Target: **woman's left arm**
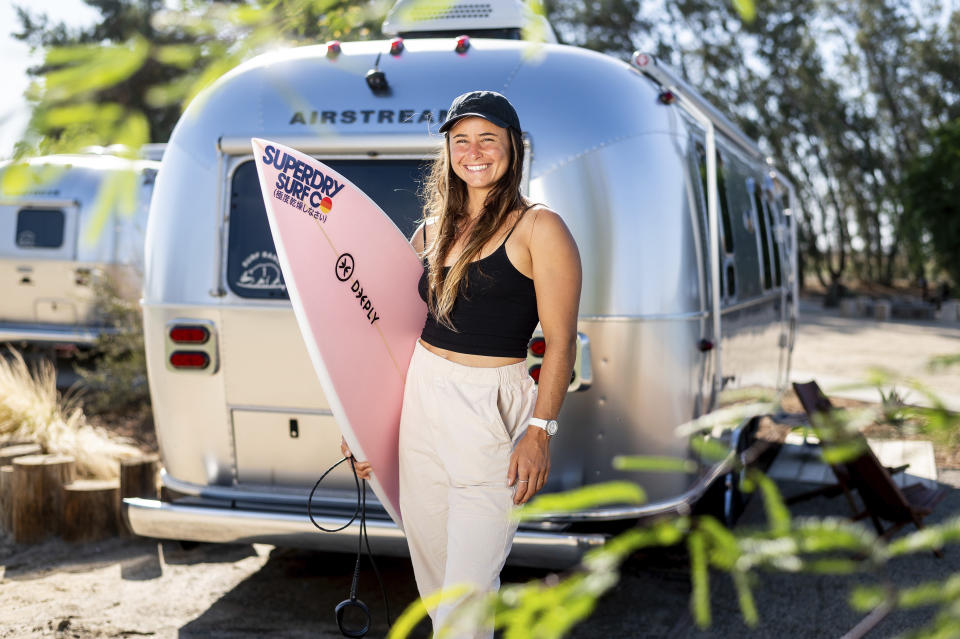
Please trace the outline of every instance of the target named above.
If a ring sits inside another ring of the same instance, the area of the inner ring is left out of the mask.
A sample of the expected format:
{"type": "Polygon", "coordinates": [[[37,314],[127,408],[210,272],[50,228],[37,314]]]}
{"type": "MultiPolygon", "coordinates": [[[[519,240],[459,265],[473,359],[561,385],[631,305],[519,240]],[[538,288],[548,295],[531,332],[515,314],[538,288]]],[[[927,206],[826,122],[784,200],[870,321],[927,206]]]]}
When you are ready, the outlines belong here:
{"type": "MultiPolygon", "coordinates": [[[[582,278],[580,258],[575,241],[560,216],[550,210],[540,209],[532,221],[529,245],[540,323],[546,345],[538,386],[538,396],[533,416],[548,420],[557,418],[569,385],[576,355],[576,329],[582,278]]],[[[529,427],[517,444],[511,458],[508,474],[508,486],[521,480],[513,498],[516,504],[525,503],[545,486],[550,467],[548,437],[543,428],[529,427]]]]}

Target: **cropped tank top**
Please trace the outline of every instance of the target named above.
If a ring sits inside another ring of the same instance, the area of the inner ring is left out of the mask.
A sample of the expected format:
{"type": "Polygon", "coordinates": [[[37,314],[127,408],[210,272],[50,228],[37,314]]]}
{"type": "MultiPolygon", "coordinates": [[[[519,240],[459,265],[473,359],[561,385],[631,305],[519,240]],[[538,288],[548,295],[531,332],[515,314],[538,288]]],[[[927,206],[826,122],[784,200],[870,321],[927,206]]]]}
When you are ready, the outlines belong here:
{"type": "MultiPolygon", "coordinates": [[[[454,303],[450,317],[456,331],[451,330],[437,321],[431,309],[428,313],[420,339],[433,346],[460,353],[490,356],[525,358],[529,341],[539,320],[533,280],[520,273],[507,257],[506,244],[515,227],[492,254],[469,264],[466,277],[466,288],[462,287],[454,303]]],[[[427,302],[429,265],[425,259],[425,269],[418,286],[421,298],[427,302]]]]}

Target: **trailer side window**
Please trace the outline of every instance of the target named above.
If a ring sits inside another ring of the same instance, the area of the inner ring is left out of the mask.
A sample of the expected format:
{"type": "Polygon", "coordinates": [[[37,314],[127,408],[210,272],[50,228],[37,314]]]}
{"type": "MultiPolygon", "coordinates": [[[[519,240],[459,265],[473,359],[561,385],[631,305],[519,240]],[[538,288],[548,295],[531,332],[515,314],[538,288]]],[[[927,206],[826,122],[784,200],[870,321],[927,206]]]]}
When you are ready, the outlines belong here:
{"type": "MultiPolygon", "coordinates": [[[[228,286],[237,295],[248,298],[283,299],[288,298],[266,215],[255,165],[251,160],[236,166],[231,182],[226,278],[228,286]]],[[[383,209],[406,236],[411,235],[422,216],[422,204],[418,195],[419,189],[429,165],[428,161],[413,159],[390,160],[352,159],[323,161],[342,174],[366,193],[383,209]]]]}
{"type": "MultiPolygon", "coordinates": [[[[724,249],[726,253],[734,253],[733,234],[728,205],[722,155],[717,153],[717,179],[718,201],[720,211],[724,249]]],[[[697,143],[696,147],[698,155],[700,172],[704,196],[706,201],[708,190],[706,167],[706,152],[702,144],[697,143]]]]}
{"type": "Polygon", "coordinates": [[[770,225],[772,241],[773,256],[775,280],[775,285],[779,288],[782,284],[782,277],[780,247],[781,238],[776,231],[780,222],[781,217],[778,205],[772,200],[769,195],[764,200],[767,205],[767,211],[770,217],[770,225]]]}
{"type": "Polygon", "coordinates": [[[63,245],[64,237],[65,216],[63,211],[58,209],[22,209],[18,212],[16,228],[16,245],[21,248],[58,248],[63,245]]]}
{"type": "Polygon", "coordinates": [[[754,179],[748,178],[748,187],[752,192],[754,210],[758,221],[758,231],[760,239],[761,248],[762,274],[762,281],[763,289],[767,291],[771,286],[770,241],[768,235],[767,210],[761,192],[761,187],[754,179]]]}

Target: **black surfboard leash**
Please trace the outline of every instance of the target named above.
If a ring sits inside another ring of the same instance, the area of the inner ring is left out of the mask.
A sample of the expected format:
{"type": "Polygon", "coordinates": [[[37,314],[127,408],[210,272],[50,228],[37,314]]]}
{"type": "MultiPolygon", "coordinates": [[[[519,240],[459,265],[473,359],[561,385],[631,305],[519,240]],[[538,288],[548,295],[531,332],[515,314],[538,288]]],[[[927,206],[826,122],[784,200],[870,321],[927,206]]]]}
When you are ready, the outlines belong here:
{"type": "Polygon", "coordinates": [[[381,576],[374,560],[368,537],[366,522],[366,495],[367,479],[360,480],[356,470],[356,463],[353,457],[344,457],[324,472],[314,485],[307,502],[308,517],[315,527],[324,532],[333,533],[344,530],[359,518],[360,526],[356,559],[352,581],[348,599],[341,602],[335,607],[335,615],[341,634],[346,637],[361,638],[365,636],[370,628],[372,617],[366,604],[358,598],[358,589],[361,559],[364,545],[370,562],[381,590],[387,617],[388,627],[392,625],[392,620],[385,588],[381,576]],[[312,500],[321,482],[336,468],[348,459],[350,460],[357,491],[357,502],[355,510],[350,519],[340,527],[331,529],[325,528],[314,519],[312,508],[312,500]],[[348,613],[361,618],[362,622],[354,627],[347,620],[348,613]]]}

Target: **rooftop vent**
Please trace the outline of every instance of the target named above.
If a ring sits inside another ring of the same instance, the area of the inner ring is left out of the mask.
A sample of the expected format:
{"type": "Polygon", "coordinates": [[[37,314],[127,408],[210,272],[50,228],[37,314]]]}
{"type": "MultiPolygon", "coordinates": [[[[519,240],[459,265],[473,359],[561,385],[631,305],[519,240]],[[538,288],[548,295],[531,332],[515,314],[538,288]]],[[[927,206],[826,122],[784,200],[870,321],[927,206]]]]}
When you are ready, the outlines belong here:
{"type": "Polygon", "coordinates": [[[407,38],[447,37],[460,35],[512,39],[522,39],[525,28],[530,33],[548,42],[556,42],[555,35],[544,17],[536,14],[523,0],[490,0],[483,2],[456,0],[398,0],[387,15],[383,25],[383,31],[386,35],[407,38]]]}

